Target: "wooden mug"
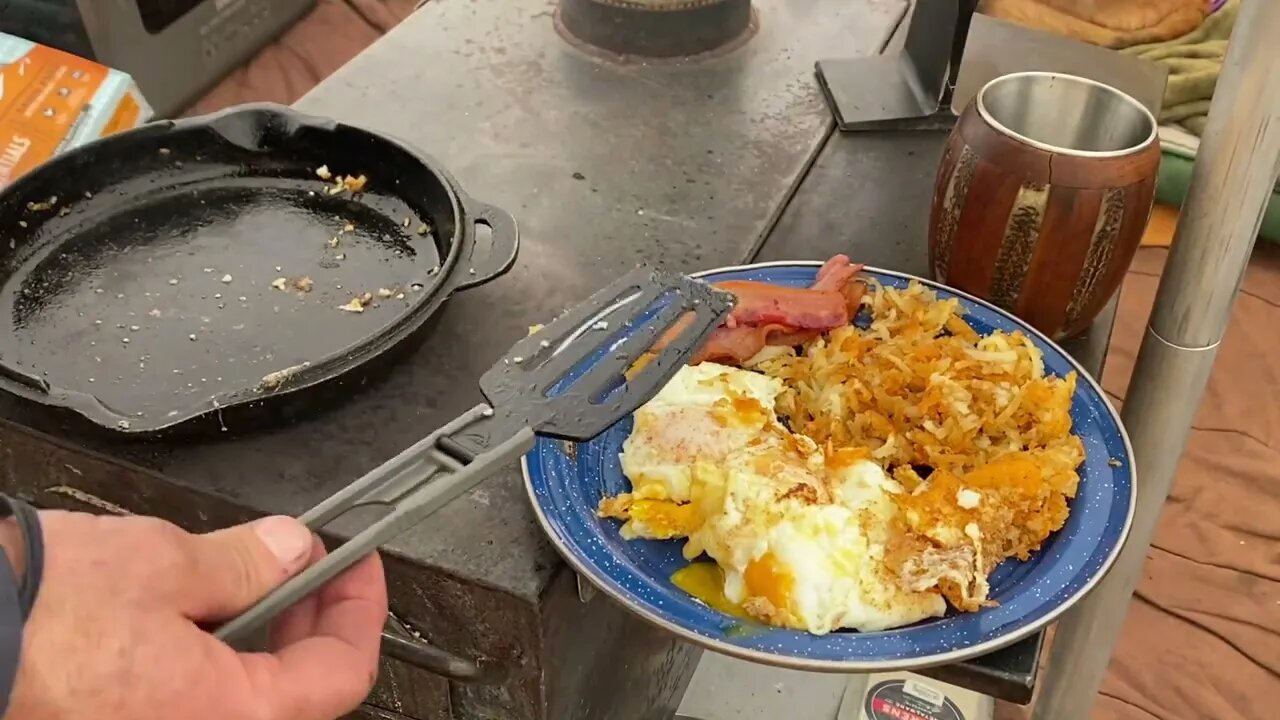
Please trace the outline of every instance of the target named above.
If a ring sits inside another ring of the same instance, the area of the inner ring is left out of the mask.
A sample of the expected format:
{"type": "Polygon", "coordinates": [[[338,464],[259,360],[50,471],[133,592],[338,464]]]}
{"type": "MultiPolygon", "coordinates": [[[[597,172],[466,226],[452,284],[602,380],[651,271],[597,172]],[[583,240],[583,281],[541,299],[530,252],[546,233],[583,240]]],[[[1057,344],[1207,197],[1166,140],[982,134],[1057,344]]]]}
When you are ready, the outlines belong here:
{"type": "Polygon", "coordinates": [[[1088,79],[1058,73],[1028,72],[1002,76],[987,84],[963,112],[949,138],[936,179],[930,222],[929,249],[931,269],[936,280],[990,301],[1015,314],[1056,340],[1084,332],[1118,289],[1142,237],[1152,209],[1160,154],[1156,119],[1142,104],[1119,90],[1088,79]]]}

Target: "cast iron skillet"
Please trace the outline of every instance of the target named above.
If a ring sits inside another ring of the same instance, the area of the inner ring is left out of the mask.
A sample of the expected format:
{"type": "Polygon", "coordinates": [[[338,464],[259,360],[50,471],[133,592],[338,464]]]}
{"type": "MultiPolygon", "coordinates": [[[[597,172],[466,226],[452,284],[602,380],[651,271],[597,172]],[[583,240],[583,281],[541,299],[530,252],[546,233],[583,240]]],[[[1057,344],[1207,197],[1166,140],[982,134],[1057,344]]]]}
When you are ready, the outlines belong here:
{"type": "Polygon", "coordinates": [[[367,372],[420,335],[430,317],[451,293],[497,278],[512,266],[519,246],[516,225],[508,213],[468,198],[445,171],[419,151],[383,135],[263,103],[188,120],[158,122],[72,150],[15,181],[0,199],[0,390],[117,434],[144,437],[244,429],[299,416],[323,397],[351,393],[367,372]],[[334,191],[337,177],[365,175],[363,191],[334,191]],[[373,297],[360,313],[338,309],[366,292],[373,297]],[[477,224],[491,229],[489,248],[479,248],[477,224]]]}

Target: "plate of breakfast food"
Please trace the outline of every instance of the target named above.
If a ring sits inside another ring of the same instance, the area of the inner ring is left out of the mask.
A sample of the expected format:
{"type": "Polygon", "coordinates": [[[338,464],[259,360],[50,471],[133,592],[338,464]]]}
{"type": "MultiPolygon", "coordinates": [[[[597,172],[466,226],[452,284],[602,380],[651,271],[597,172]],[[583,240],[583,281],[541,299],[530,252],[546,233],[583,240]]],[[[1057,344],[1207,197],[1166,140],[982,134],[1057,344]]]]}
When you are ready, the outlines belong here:
{"type": "MultiPolygon", "coordinates": [[[[1131,448],[1117,414],[1096,382],[1066,353],[1023,322],[984,301],[917,277],[859,266],[839,255],[826,262],[769,263],[712,270],[694,275],[738,296],[738,304],[690,363],[634,414],[586,444],[541,438],[523,461],[527,487],[538,519],[556,548],[579,574],[640,617],[707,648],[743,659],[804,670],[858,673],[953,663],[1004,647],[1042,628],[1092,588],[1108,570],[1129,532],[1136,484],[1131,448]]],[[[633,329],[609,326],[606,316],[582,331],[613,333],[620,343],[633,329]]]]}

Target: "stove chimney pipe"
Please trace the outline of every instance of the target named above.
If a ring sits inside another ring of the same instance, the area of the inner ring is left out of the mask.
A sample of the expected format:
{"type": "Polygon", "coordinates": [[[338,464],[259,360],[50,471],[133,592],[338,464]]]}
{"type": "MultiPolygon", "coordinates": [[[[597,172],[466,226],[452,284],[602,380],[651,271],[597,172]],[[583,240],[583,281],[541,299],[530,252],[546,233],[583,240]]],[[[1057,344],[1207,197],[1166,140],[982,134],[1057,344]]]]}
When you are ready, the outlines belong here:
{"type": "Polygon", "coordinates": [[[561,28],[572,38],[585,44],[618,55],[657,58],[671,58],[701,54],[721,48],[745,36],[752,28],[751,0],[560,0],[557,16],[561,28]]]}

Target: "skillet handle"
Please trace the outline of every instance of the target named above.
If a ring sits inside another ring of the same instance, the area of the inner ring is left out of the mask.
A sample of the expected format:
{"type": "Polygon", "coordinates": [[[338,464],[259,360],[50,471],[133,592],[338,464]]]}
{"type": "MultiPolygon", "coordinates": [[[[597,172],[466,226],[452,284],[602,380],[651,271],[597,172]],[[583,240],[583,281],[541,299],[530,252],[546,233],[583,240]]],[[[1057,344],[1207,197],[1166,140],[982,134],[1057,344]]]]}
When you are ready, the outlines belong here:
{"type": "Polygon", "coordinates": [[[476,201],[467,201],[466,209],[467,222],[488,227],[492,234],[491,246],[486,256],[476,257],[475,228],[467,227],[465,236],[469,237],[467,255],[459,264],[454,289],[461,290],[485,283],[507,272],[515,262],[519,246],[519,235],[517,223],[509,213],[497,207],[476,201]]]}

